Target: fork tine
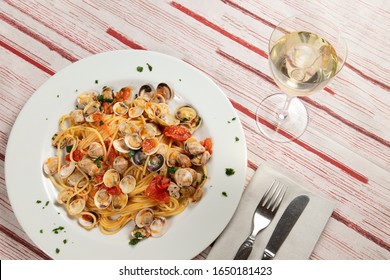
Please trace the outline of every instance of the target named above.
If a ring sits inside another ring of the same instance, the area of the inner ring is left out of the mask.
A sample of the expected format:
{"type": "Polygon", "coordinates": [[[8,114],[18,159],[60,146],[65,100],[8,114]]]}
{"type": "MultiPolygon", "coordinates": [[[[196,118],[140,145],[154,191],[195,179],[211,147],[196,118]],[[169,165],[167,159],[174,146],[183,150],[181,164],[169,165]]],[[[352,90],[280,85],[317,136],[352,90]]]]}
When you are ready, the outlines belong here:
{"type": "Polygon", "coordinates": [[[272,209],[276,199],[279,195],[281,190],[280,186],[280,182],[278,180],[277,183],[272,193],[269,198],[268,202],[266,206],[266,209],[272,209]]]}
{"type": "Polygon", "coordinates": [[[282,183],[281,188],[279,192],[277,197],[275,197],[275,203],[272,208],[271,211],[272,211],[276,212],[280,205],[285,195],[287,189],[282,183]]]}
{"type": "Polygon", "coordinates": [[[265,204],[267,200],[268,202],[268,196],[271,190],[271,188],[272,190],[276,182],[276,180],[274,180],[270,187],[267,189],[260,201],[260,203],[263,207],[265,204]]]}

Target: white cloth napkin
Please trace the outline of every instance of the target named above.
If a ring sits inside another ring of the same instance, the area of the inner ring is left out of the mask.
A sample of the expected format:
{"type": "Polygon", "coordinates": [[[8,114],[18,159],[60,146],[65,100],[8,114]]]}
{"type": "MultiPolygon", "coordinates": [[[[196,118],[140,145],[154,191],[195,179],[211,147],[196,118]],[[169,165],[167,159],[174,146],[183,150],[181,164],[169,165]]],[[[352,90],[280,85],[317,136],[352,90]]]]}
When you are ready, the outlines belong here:
{"type": "Polygon", "coordinates": [[[244,192],[238,207],[232,219],[223,232],[218,238],[212,247],[207,259],[233,259],[237,251],[250,232],[251,224],[254,211],[264,193],[272,183],[275,178],[288,187],[286,194],[273,220],[269,226],[258,234],[251,254],[248,259],[260,259],[267,243],[278,221],[290,202],[298,195],[305,194],[309,196],[310,200],[306,207],[277,253],[274,259],[293,260],[303,260],[309,258],[335,206],[333,202],[309,191],[305,188],[295,174],[285,170],[282,170],[274,164],[266,163],[258,168],[244,192]]]}

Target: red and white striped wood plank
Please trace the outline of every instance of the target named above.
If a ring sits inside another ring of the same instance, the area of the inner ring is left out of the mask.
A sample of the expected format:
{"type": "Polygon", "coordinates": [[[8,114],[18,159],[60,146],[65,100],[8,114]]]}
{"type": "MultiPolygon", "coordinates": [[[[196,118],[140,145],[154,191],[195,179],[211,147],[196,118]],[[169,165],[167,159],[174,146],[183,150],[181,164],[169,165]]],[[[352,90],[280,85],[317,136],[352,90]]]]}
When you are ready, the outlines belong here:
{"type": "MultiPolygon", "coordinates": [[[[1,64],[0,78],[2,83],[0,95],[0,161],[3,166],[6,143],[9,133],[17,114],[27,99],[48,77],[72,62],[91,54],[109,50],[127,48],[145,49],[163,52],[180,58],[207,73],[220,85],[239,113],[246,134],[248,145],[248,166],[247,181],[251,178],[256,167],[266,160],[272,160],[302,176],[313,189],[340,202],[312,255],[312,259],[389,259],[389,203],[390,199],[389,182],[390,140],[389,129],[384,129],[383,124],[389,121],[388,111],[390,102],[388,91],[389,78],[385,70],[389,60],[388,54],[384,51],[388,45],[388,35],[380,30],[385,30],[387,14],[385,1],[377,1],[372,4],[358,1],[356,13],[348,13],[351,2],[329,1],[326,6],[315,1],[262,3],[258,1],[134,1],[131,6],[125,1],[55,1],[49,5],[44,1],[13,1],[7,0],[0,4],[0,19],[2,28],[0,35],[0,54],[6,63],[1,64]],[[273,26],[283,18],[297,13],[317,10],[326,11],[331,20],[343,26],[351,45],[348,63],[341,73],[325,91],[305,99],[310,111],[311,119],[308,130],[300,140],[284,145],[279,145],[263,140],[258,134],[253,117],[257,102],[271,91],[276,90],[269,73],[266,53],[267,41],[273,26]],[[374,29],[371,39],[378,44],[361,44],[360,39],[368,27],[374,29]],[[372,25],[372,19],[381,19],[372,25]]],[[[9,245],[0,253],[2,258],[45,258],[45,255],[27,246],[32,253],[28,254],[21,247],[31,243],[15,219],[6,196],[5,182],[3,177],[0,181],[2,204],[2,242],[9,245]]],[[[207,249],[196,258],[203,259],[207,254],[207,249]]]]}

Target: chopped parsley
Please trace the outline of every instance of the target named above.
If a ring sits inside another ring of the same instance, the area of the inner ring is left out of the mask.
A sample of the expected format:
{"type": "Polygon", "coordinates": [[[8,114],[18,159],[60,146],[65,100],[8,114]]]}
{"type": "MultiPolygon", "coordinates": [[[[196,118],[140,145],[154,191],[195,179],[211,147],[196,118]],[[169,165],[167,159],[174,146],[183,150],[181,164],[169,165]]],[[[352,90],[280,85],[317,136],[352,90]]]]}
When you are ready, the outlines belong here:
{"type": "Polygon", "coordinates": [[[101,103],[106,103],[104,102],[108,103],[112,103],[113,101],[113,99],[111,98],[104,98],[103,95],[99,95],[97,98],[97,100],[101,103]]]}
{"type": "Polygon", "coordinates": [[[227,122],[230,123],[231,123],[231,122],[236,120],[236,117],[234,117],[229,121],[227,122]]]}
{"type": "Polygon", "coordinates": [[[143,67],[141,66],[139,66],[135,69],[139,72],[142,72],[143,71],[143,67]]]}
{"type": "Polygon", "coordinates": [[[103,160],[102,156],[98,156],[100,157],[97,157],[94,161],[99,169],[100,167],[101,169],[101,161],[103,160]]]}
{"type": "Polygon", "coordinates": [[[231,168],[226,168],[225,170],[225,174],[229,176],[233,175],[234,173],[235,175],[235,170],[231,168]]]}
{"type": "Polygon", "coordinates": [[[67,239],[64,239],[63,242],[63,244],[67,244],[67,239]]]}
{"type": "Polygon", "coordinates": [[[143,236],[141,232],[137,232],[134,234],[134,238],[129,241],[129,245],[134,245],[138,244],[141,240],[146,238],[146,237],[144,234],[143,236]]]}
{"type": "Polygon", "coordinates": [[[64,230],[64,227],[60,226],[56,228],[51,231],[56,234],[57,234],[61,231],[64,230]]]}
{"type": "Polygon", "coordinates": [[[226,192],[224,192],[226,191],[222,192],[222,195],[226,197],[228,196],[226,192]]]}
{"type": "Polygon", "coordinates": [[[40,229],[40,233],[43,234],[43,229],[40,229]]]}
{"type": "Polygon", "coordinates": [[[98,80],[95,80],[95,84],[98,84],[98,80]]]}
{"type": "Polygon", "coordinates": [[[55,249],[56,254],[60,253],[60,249],[58,248],[55,249]]]}
{"type": "Polygon", "coordinates": [[[68,145],[70,146],[66,146],[66,152],[69,153],[70,153],[73,147],[73,145],[68,145]]]}
{"type": "Polygon", "coordinates": [[[150,71],[152,71],[153,67],[148,63],[146,63],[149,70],[150,71]]]}
{"type": "Polygon", "coordinates": [[[49,204],[49,201],[46,201],[45,205],[41,208],[44,209],[45,209],[45,206],[46,208],[49,204]]]}
{"type": "Polygon", "coordinates": [[[238,142],[240,140],[239,137],[235,137],[235,141],[238,142]]]}
{"type": "Polygon", "coordinates": [[[36,203],[36,204],[40,204],[42,201],[41,200],[37,200],[36,203]]]}
{"type": "Polygon", "coordinates": [[[168,173],[170,174],[174,174],[176,172],[177,168],[172,166],[168,167],[168,173]]]}
{"type": "Polygon", "coordinates": [[[104,125],[104,122],[101,120],[99,123],[100,126],[104,125]]]}

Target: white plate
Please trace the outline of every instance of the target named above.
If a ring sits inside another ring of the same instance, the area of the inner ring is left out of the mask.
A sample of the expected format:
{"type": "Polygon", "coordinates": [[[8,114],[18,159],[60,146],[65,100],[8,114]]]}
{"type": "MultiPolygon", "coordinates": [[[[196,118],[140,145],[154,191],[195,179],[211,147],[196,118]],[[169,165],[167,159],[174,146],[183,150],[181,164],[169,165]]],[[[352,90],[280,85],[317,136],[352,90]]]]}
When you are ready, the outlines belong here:
{"type": "Polygon", "coordinates": [[[81,60],[65,68],[52,77],[36,91],[23,108],[15,123],[8,141],[5,166],[6,183],[9,197],[16,216],[25,231],[37,246],[54,259],[192,259],[214,241],[227,225],[238,205],[244,187],[247,159],[245,137],[238,117],[230,102],[214,82],[200,71],[178,59],[154,52],[144,51],[123,50],[99,54],[81,60]],[[48,178],[43,175],[42,164],[47,157],[54,154],[51,144],[51,137],[58,129],[58,121],[60,116],[74,109],[76,96],[83,91],[93,89],[99,91],[105,85],[118,89],[124,86],[136,87],[144,83],[156,84],[162,81],[172,86],[175,92],[174,107],[182,103],[190,103],[196,108],[203,119],[203,124],[195,136],[199,139],[210,136],[214,144],[212,159],[208,162],[209,178],[205,186],[205,194],[199,202],[190,206],[181,214],[169,220],[169,229],[163,237],[147,239],[134,246],[129,245],[129,230],[125,228],[115,235],[104,235],[97,229],[86,231],[79,226],[76,220],[66,215],[63,208],[55,204],[57,191],[48,178]],[[234,168],[235,174],[231,176],[225,174],[225,168],[234,168]],[[52,231],[59,226],[65,228],[57,234],[52,231]],[[137,71],[138,66],[144,67],[142,72],[137,71]],[[152,71],[148,68],[147,63],[152,66],[152,71]],[[227,197],[221,193],[226,191],[227,197]],[[38,205],[37,200],[43,201],[38,205]],[[49,204],[44,207],[47,200],[49,204]]]}

